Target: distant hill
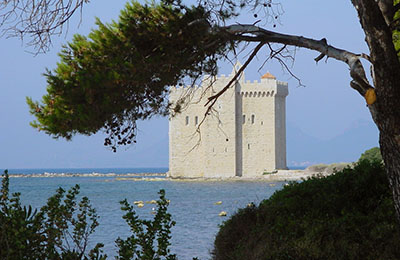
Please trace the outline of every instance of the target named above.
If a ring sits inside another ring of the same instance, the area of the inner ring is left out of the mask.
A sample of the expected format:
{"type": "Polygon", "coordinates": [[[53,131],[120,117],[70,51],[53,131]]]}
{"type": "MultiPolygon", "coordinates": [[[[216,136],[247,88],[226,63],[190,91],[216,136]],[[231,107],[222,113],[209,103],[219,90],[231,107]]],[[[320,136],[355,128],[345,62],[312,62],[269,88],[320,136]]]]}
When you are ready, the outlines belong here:
{"type": "Polygon", "coordinates": [[[378,145],[378,131],[376,127],[372,122],[361,120],[351,125],[346,131],[328,140],[320,140],[303,132],[298,128],[289,123],[287,125],[287,161],[289,166],[305,166],[318,163],[351,162],[355,161],[360,157],[361,153],[368,149],[378,145]]]}

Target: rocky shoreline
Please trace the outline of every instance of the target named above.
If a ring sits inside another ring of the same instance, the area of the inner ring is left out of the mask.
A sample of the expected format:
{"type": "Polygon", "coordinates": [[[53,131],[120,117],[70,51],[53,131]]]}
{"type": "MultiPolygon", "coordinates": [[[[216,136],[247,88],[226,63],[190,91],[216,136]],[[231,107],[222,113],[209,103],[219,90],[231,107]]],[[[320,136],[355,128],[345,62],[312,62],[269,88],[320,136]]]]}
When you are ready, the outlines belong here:
{"type": "Polygon", "coordinates": [[[313,176],[322,175],[324,176],[332,174],[335,170],[339,171],[346,167],[352,167],[353,163],[335,163],[333,164],[319,164],[310,166],[303,170],[279,170],[271,172],[267,172],[260,176],[244,177],[243,176],[206,178],[202,177],[197,178],[175,177],[169,177],[167,173],[127,173],[123,174],[107,173],[108,174],[100,173],[83,173],[79,174],[73,173],[54,173],[32,174],[10,174],[9,177],[20,178],[24,178],[57,177],[115,177],[112,179],[107,181],[178,181],[186,182],[193,181],[264,181],[268,182],[289,181],[297,181],[308,178],[313,176]]]}
{"type": "Polygon", "coordinates": [[[167,177],[166,180],[179,181],[264,181],[268,182],[287,181],[297,181],[315,176],[325,176],[333,174],[335,171],[339,171],[347,167],[352,167],[352,163],[335,163],[331,164],[319,164],[310,166],[303,170],[278,170],[273,172],[258,176],[250,177],[241,177],[237,176],[233,177],[200,178],[177,178],[167,177]]]}

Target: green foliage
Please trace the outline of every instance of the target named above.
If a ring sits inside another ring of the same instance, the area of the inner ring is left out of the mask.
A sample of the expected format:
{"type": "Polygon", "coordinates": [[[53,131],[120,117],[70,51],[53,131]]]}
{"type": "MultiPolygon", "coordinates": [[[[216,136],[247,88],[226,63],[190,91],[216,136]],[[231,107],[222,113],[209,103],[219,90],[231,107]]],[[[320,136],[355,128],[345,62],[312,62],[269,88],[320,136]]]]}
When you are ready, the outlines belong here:
{"type": "MultiPolygon", "coordinates": [[[[102,254],[102,244],[98,244],[88,252],[88,239],[98,225],[98,217],[95,209],[93,209],[88,198],[84,197],[77,204],[77,196],[79,192],[78,184],[67,192],[59,187],[55,195],[49,198],[47,204],[38,211],[32,211],[31,206],[22,207],[19,193],[15,193],[9,196],[9,179],[7,171],[4,172],[0,194],[0,260],[19,260],[24,259],[28,260],[47,259],[80,260],[105,260],[108,256],[102,254]]],[[[161,189],[154,220],[142,220],[136,214],[132,206],[125,200],[120,202],[122,210],[127,213],[123,216],[133,234],[125,239],[117,238],[116,243],[119,249],[117,259],[126,260],[134,259],[149,260],[171,260],[176,259],[175,255],[170,253],[170,249],[171,229],[175,224],[167,210],[169,202],[165,197],[165,191],[161,189]]]]}
{"type": "MultiPolygon", "coordinates": [[[[256,17],[258,13],[262,14],[265,22],[275,24],[283,13],[280,3],[272,1],[255,1],[249,0],[231,1],[199,1],[197,6],[186,6],[182,0],[161,0],[158,4],[154,2],[143,5],[133,0],[122,11],[118,20],[109,24],[104,24],[97,20],[98,28],[92,31],[89,36],[75,35],[71,43],[64,46],[60,54],[61,60],[53,71],[48,70],[45,74],[47,81],[47,93],[40,102],[27,98],[30,111],[36,118],[30,125],[56,138],[62,137],[68,139],[77,134],[91,135],[103,129],[108,135],[103,144],[115,151],[118,146],[130,144],[136,140],[136,120],[147,119],[155,115],[164,115],[168,113],[169,106],[166,96],[169,87],[180,84],[189,78],[196,80],[204,73],[213,75],[217,74],[217,60],[227,55],[238,42],[228,39],[223,28],[227,20],[237,16],[241,11],[250,12],[256,17]]],[[[400,56],[400,10],[396,9],[391,26],[394,46],[400,56]]],[[[238,41],[250,42],[257,40],[243,35],[238,41]]],[[[399,0],[394,0],[393,5],[399,4],[399,0]]],[[[179,111],[181,104],[174,107],[179,111]]]]}
{"type": "Polygon", "coordinates": [[[47,79],[47,92],[40,103],[29,98],[26,99],[32,113],[38,119],[31,123],[32,126],[56,138],[62,137],[69,139],[76,133],[88,135],[95,133],[103,128],[109,136],[104,144],[115,150],[118,145],[125,145],[135,141],[136,129],[136,120],[145,119],[158,114],[165,115],[169,107],[165,98],[169,87],[177,85],[186,77],[197,78],[203,73],[215,75],[217,71],[216,60],[224,53],[227,43],[221,36],[214,36],[208,33],[210,26],[207,21],[208,14],[201,6],[188,8],[174,6],[164,2],[143,5],[133,0],[122,10],[118,21],[110,24],[104,24],[97,20],[98,28],[92,31],[89,36],[75,35],[72,41],[59,54],[61,60],[54,71],[48,71],[44,74],[47,79]]]}
{"type": "Polygon", "coordinates": [[[159,260],[163,259],[170,260],[176,259],[176,255],[170,253],[170,230],[175,224],[175,222],[171,220],[171,216],[167,211],[168,201],[165,197],[165,190],[159,190],[160,198],[157,202],[158,208],[153,220],[143,220],[139,219],[134,210],[133,206],[128,203],[126,199],[120,202],[122,207],[120,208],[127,213],[123,217],[128,224],[132,232],[132,235],[125,239],[117,238],[116,243],[119,248],[119,257],[116,259],[127,260],[132,259],[155,260],[159,260]]]}
{"type": "Polygon", "coordinates": [[[299,183],[292,183],[276,193],[257,207],[251,207],[243,209],[223,224],[215,240],[214,259],[400,259],[400,231],[395,215],[391,192],[389,188],[382,163],[375,161],[364,160],[355,165],[354,168],[347,168],[333,175],[325,177],[315,177],[299,183]]]}
{"type": "Polygon", "coordinates": [[[383,161],[382,156],[380,152],[380,148],[379,147],[375,147],[368,150],[367,150],[360,156],[359,161],[364,160],[376,161],[381,162],[383,161]]]}
{"type": "Polygon", "coordinates": [[[77,204],[77,196],[79,192],[78,184],[66,193],[61,187],[57,190],[56,194],[49,198],[47,204],[38,211],[26,206],[22,207],[20,200],[20,193],[13,193],[10,197],[9,192],[9,179],[7,171],[5,171],[2,182],[0,202],[0,259],[14,260],[12,259],[30,259],[106,259],[101,253],[102,244],[98,244],[88,252],[87,245],[89,235],[93,233],[98,224],[96,211],[91,206],[89,200],[85,197],[77,204]]]}
{"type": "MultiPolygon", "coordinates": [[[[400,16],[400,10],[397,10],[394,14],[393,20],[396,21],[392,24],[395,26],[392,26],[392,34],[394,46],[398,56],[400,59],[400,26],[399,22],[400,16]]],[[[400,2],[399,0],[394,0],[393,2],[394,6],[398,5],[400,2]]]]}

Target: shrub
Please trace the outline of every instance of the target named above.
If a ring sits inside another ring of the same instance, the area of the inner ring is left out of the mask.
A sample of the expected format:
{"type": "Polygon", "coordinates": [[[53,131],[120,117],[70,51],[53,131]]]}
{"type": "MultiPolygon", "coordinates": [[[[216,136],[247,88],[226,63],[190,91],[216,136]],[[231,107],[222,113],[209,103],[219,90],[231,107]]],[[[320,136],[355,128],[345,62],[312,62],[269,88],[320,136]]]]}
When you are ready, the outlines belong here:
{"type": "Polygon", "coordinates": [[[92,249],[87,252],[88,238],[95,230],[98,225],[98,217],[95,209],[93,209],[88,198],[83,197],[77,205],[76,197],[79,193],[79,184],[72,188],[67,192],[60,187],[56,192],[56,194],[49,198],[46,205],[39,210],[32,210],[32,206],[22,207],[20,200],[20,193],[14,193],[9,197],[9,180],[7,171],[5,171],[2,182],[0,197],[0,259],[14,260],[25,259],[103,259],[107,257],[101,254],[102,244],[98,244],[92,249]]]}
{"type": "Polygon", "coordinates": [[[153,221],[139,219],[134,210],[132,205],[129,204],[126,199],[119,203],[122,205],[121,209],[127,213],[123,217],[128,224],[133,234],[124,240],[120,238],[116,239],[116,243],[119,248],[119,257],[116,259],[127,260],[131,259],[156,260],[162,260],[160,259],[172,260],[176,259],[176,254],[170,254],[170,250],[168,247],[171,245],[169,241],[171,238],[171,233],[170,229],[175,225],[175,222],[171,220],[171,216],[167,211],[168,201],[165,197],[165,191],[160,189],[160,200],[157,201],[158,208],[153,221]]]}
{"type": "Polygon", "coordinates": [[[380,162],[383,161],[380,151],[380,149],[379,147],[375,147],[365,151],[361,156],[359,159],[359,161],[363,160],[378,161],[380,162]]]}
{"type": "MultiPolygon", "coordinates": [[[[56,259],[65,260],[104,260],[108,257],[102,253],[103,244],[98,244],[91,250],[87,249],[89,236],[93,233],[98,225],[98,217],[88,198],[84,197],[77,204],[77,196],[79,192],[79,184],[72,188],[67,192],[61,188],[57,190],[56,194],[49,198],[46,205],[39,210],[32,210],[31,206],[22,206],[20,200],[20,193],[9,194],[9,178],[6,170],[3,177],[0,193],[0,260],[19,260],[23,259],[32,260],[56,259]]],[[[165,197],[165,191],[161,189],[154,220],[143,220],[138,217],[130,204],[125,200],[120,202],[122,210],[126,212],[123,217],[131,229],[132,235],[125,239],[118,238],[116,242],[119,249],[119,255],[117,259],[125,260],[132,259],[155,260],[171,260],[176,259],[175,255],[170,253],[170,229],[175,224],[167,210],[169,202],[165,197]]]]}
{"type": "Polygon", "coordinates": [[[324,177],[314,177],[299,183],[292,183],[262,202],[259,206],[240,210],[226,222],[222,225],[215,241],[213,255],[214,259],[400,259],[400,231],[396,218],[390,190],[387,182],[382,163],[375,161],[361,161],[352,168],[346,168],[330,176],[324,177]]]}

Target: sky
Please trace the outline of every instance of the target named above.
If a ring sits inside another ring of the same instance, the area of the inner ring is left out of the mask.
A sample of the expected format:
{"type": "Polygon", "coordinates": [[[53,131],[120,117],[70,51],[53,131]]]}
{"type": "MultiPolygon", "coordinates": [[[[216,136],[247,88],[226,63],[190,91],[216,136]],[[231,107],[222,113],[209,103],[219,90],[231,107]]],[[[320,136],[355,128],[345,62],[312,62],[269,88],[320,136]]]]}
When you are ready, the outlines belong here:
{"type": "MultiPolygon", "coordinates": [[[[83,8],[82,17],[75,15],[71,21],[66,35],[53,38],[53,44],[50,51],[45,54],[32,55],[29,48],[20,39],[1,37],[0,43],[0,169],[31,168],[100,168],[131,167],[168,167],[168,118],[156,118],[140,123],[136,146],[122,147],[115,154],[103,146],[104,135],[100,133],[93,136],[75,136],[72,141],[56,140],[30,127],[29,122],[35,119],[30,115],[24,98],[28,96],[38,101],[46,92],[46,81],[42,75],[46,68],[54,69],[59,59],[57,53],[61,50],[61,46],[70,40],[75,33],[86,35],[94,28],[95,17],[99,17],[101,21],[108,22],[117,18],[126,1],[121,0],[105,1],[93,0],[83,8]]],[[[303,86],[299,86],[298,82],[286,72],[282,68],[276,61],[269,61],[260,69],[265,59],[265,54],[261,53],[245,71],[246,79],[257,80],[267,71],[275,75],[278,80],[289,82],[289,95],[287,99],[287,124],[294,129],[316,139],[324,141],[331,140],[360,124],[374,128],[372,121],[364,100],[358,93],[349,87],[350,77],[347,65],[332,59],[321,60],[317,65],[314,60],[318,53],[303,49],[297,49],[295,62],[291,68],[292,72],[301,79],[303,86]]],[[[326,38],[333,46],[357,53],[368,52],[363,33],[359,24],[356,12],[349,1],[322,1],[314,0],[292,1],[282,0],[284,13],[274,29],[271,24],[264,25],[267,29],[319,39],[326,38]]],[[[375,128],[364,140],[357,140],[371,147],[378,144],[378,133],[375,128]]],[[[223,74],[231,74],[231,66],[226,62],[221,62],[219,71],[223,74]]],[[[256,18],[244,13],[237,22],[255,22],[256,18]]],[[[296,156],[292,155],[292,161],[296,163],[296,156]]],[[[334,152],[341,153],[340,149],[334,152]]]]}

